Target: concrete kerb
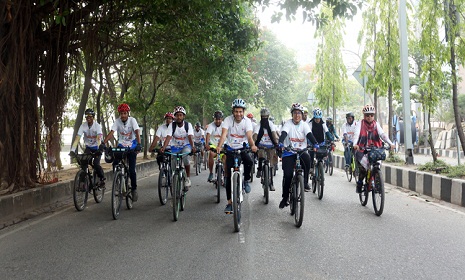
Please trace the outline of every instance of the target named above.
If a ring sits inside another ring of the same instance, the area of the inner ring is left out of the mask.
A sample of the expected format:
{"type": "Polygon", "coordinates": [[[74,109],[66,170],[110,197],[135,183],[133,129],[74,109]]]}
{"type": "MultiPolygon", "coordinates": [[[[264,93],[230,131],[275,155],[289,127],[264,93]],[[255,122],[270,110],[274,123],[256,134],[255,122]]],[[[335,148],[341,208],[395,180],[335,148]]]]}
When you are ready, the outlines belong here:
{"type": "MultiPolygon", "coordinates": [[[[408,169],[383,163],[381,169],[384,175],[384,179],[386,183],[399,187],[411,190],[421,194],[429,196],[454,204],[461,206],[465,206],[465,180],[457,179],[453,179],[443,176],[430,173],[413,170],[408,169]]],[[[335,155],[335,163],[337,168],[344,169],[344,156],[335,155]]]]}
{"type": "MultiPolygon", "coordinates": [[[[47,185],[41,186],[36,188],[0,197],[0,229],[6,226],[17,223],[28,218],[38,212],[45,212],[48,210],[52,210],[59,206],[69,202],[72,198],[72,190],[74,179],[69,180],[47,185]]],[[[158,170],[158,166],[155,160],[151,160],[137,163],[136,168],[138,179],[145,177],[158,170]]],[[[112,185],[113,179],[113,170],[105,171],[106,183],[107,188],[112,185]]]]}

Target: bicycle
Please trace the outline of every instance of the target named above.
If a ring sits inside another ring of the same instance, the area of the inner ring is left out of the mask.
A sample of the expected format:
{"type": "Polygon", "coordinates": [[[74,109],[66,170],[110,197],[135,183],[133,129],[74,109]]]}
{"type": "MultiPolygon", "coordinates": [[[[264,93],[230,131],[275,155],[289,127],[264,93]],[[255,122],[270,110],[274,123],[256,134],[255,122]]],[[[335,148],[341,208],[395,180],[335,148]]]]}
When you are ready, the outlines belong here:
{"type": "Polygon", "coordinates": [[[232,183],[231,187],[232,197],[233,212],[234,228],[236,232],[240,232],[241,218],[241,206],[243,199],[243,195],[245,191],[244,182],[242,176],[243,172],[243,168],[240,162],[241,152],[251,152],[250,148],[245,147],[240,149],[233,150],[229,150],[226,145],[225,154],[228,156],[233,156],[234,161],[232,177],[232,183]]]}
{"type": "Polygon", "coordinates": [[[182,163],[182,157],[193,154],[191,152],[187,153],[182,153],[181,151],[177,152],[171,152],[165,151],[165,154],[172,155],[175,159],[175,169],[172,178],[173,187],[172,188],[172,198],[173,216],[173,220],[176,221],[178,220],[180,211],[184,211],[185,207],[186,199],[187,188],[185,186],[185,181],[186,175],[184,167],[182,163]]]}
{"type": "MultiPolygon", "coordinates": [[[[220,155],[217,155],[215,161],[216,161],[215,168],[215,178],[211,181],[214,184],[217,191],[217,203],[220,203],[220,199],[221,195],[220,196],[221,190],[221,186],[224,186],[224,166],[223,164],[221,155],[225,153],[221,151],[220,155]]],[[[217,152],[215,148],[211,147],[210,151],[215,153],[217,152]]]]}
{"type": "Polygon", "coordinates": [[[92,191],[96,203],[102,202],[104,195],[104,189],[97,185],[97,175],[92,162],[94,158],[102,154],[99,150],[93,153],[77,154],[76,153],[75,157],[80,168],[75,177],[73,188],[73,199],[74,205],[77,211],[81,211],[84,210],[87,204],[88,197],[88,193],[92,191]],[[89,164],[93,168],[89,169],[89,164]]]}
{"type": "Polygon", "coordinates": [[[332,176],[333,172],[333,168],[334,166],[332,153],[334,150],[335,146],[334,142],[330,142],[330,145],[328,145],[328,154],[324,161],[325,171],[325,173],[328,173],[329,170],[329,175],[332,176]]]}
{"type": "Polygon", "coordinates": [[[386,158],[385,150],[391,150],[384,142],[383,146],[379,148],[373,147],[366,147],[363,152],[364,154],[368,154],[368,163],[367,174],[365,178],[365,182],[362,186],[362,190],[359,194],[359,199],[362,206],[366,206],[368,200],[370,190],[372,194],[372,199],[374,211],[377,216],[379,216],[383,213],[384,207],[385,195],[384,182],[382,174],[380,167],[381,163],[380,161],[386,158]]]}
{"type": "Polygon", "coordinates": [[[199,144],[195,143],[196,152],[194,154],[194,163],[196,174],[197,175],[199,175],[201,172],[202,167],[201,165],[202,157],[201,155],[202,145],[200,142],[199,144]]]}
{"type": "MultiPolygon", "coordinates": [[[[289,197],[290,215],[294,215],[294,222],[296,227],[301,227],[303,221],[305,205],[304,177],[304,171],[301,162],[300,158],[302,154],[306,152],[309,148],[308,147],[301,150],[292,149],[292,145],[285,148],[288,151],[292,151],[296,153],[296,162],[294,166],[293,176],[291,182],[289,190],[289,197]]],[[[284,184],[284,177],[283,179],[283,186],[284,184]]]]}
{"type": "Polygon", "coordinates": [[[204,162],[204,170],[207,170],[208,166],[209,152],[209,150],[205,150],[207,151],[204,151],[203,164],[204,162]]]}
{"type": "MultiPolygon", "coordinates": [[[[171,181],[172,173],[170,161],[170,157],[169,155],[164,153],[163,156],[163,160],[160,165],[159,175],[158,182],[158,194],[161,205],[165,205],[168,199],[168,196],[171,192],[171,181]]],[[[159,149],[155,149],[152,151],[156,152],[159,152],[159,149]]]]}
{"type": "Polygon", "coordinates": [[[346,176],[349,182],[351,182],[352,178],[358,178],[359,172],[358,166],[356,163],[355,155],[353,152],[353,144],[354,143],[350,142],[344,145],[349,149],[349,150],[351,161],[350,165],[346,166],[345,169],[346,176]]]}
{"type": "Polygon", "coordinates": [[[270,160],[268,157],[268,150],[275,149],[274,147],[262,146],[261,144],[258,148],[265,151],[264,152],[265,156],[263,161],[262,170],[261,182],[264,193],[264,203],[267,204],[269,203],[269,193],[271,185],[273,185],[273,172],[274,166],[270,166],[270,160]]]}
{"type": "Polygon", "coordinates": [[[249,150],[249,155],[252,160],[252,166],[250,176],[250,182],[253,182],[254,178],[254,174],[256,173],[255,167],[256,161],[255,163],[256,159],[256,155],[255,157],[256,154],[250,151],[249,150]]]}
{"type": "Polygon", "coordinates": [[[322,199],[323,198],[324,188],[324,163],[323,163],[325,156],[326,158],[328,153],[328,149],[327,144],[323,143],[319,145],[319,147],[315,153],[314,164],[314,173],[312,177],[312,191],[314,194],[317,190],[318,199],[322,199]]]}
{"type": "Polygon", "coordinates": [[[119,147],[113,148],[109,147],[110,150],[114,158],[120,160],[118,164],[114,168],[114,177],[112,187],[112,196],[111,200],[112,208],[112,215],[115,220],[119,218],[122,201],[125,196],[127,210],[133,209],[133,200],[132,196],[131,189],[128,184],[129,176],[128,178],[129,171],[127,163],[127,155],[132,152],[126,147],[119,147]]]}

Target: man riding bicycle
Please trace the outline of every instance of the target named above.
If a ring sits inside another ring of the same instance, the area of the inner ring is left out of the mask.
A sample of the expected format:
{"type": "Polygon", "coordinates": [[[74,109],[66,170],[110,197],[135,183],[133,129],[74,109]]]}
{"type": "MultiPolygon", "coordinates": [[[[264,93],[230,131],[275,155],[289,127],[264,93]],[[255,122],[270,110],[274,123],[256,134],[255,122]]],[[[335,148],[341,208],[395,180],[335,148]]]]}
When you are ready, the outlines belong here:
{"type": "Polygon", "coordinates": [[[359,168],[359,177],[357,182],[356,191],[357,193],[361,193],[363,181],[367,174],[367,170],[368,156],[361,151],[358,150],[372,146],[379,148],[383,146],[382,140],[386,141],[393,148],[395,147],[389,138],[384,132],[382,128],[379,123],[374,120],[375,108],[373,105],[365,105],[362,110],[364,117],[359,123],[355,131],[354,138],[354,149],[356,153],[357,164],[359,168]]]}
{"type": "MultiPolygon", "coordinates": [[[[315,137],[314,137],[308,124],[302,120],[303,112],[303,106],[297,102],[291,105],[291,112],[292,118],[284,123],[279,140],[280,146],[288,147],[290,145],[295,149],[303,149],[307,147],[307,143],[308,141],[316,147],[318,146],[315,137]]],[[[282,165],[284,181],[282,189],[282,199],[279,205],[281,209],[289,205],[289,190],[297,157],[295,152],[285,150],[282,155],[282,165]]],[[[300,157],[303,163],[304,171],[304,178],[305,182],[308,182],[310,163],[310,156],[306,153],[302,153],[301,157],[300,157]]]]}
{"type": "Polygon", "coordinates": [[[194,135],[194,144],[196,148],[196,150],[200,150],[201,154],[200,162],[203,163],[204,152],[205,140],[205,132],[201,127],[200,121],[195,124],[194,135]]]}
{"type": "MultiPolygon", "coordinates": [[[[129,116],[130,108],[128,104],[123,103],[118,106],[117,110],[120,116],[115,122],[112,127],[110,133],[105,137],[104,143],[107,144],[109,139],[114,136],[113,135],[116,131],[118,135],[118,147],[125,147],[135,152],[128,153],[127,156],[129,171],[129,176],[131,180],[131,189],[133,201],[136,202],[138,199],[137,186],[136,163],[137,153],[141,151],[141,147],[140,130],[139,126],[135,118],[129,116]]],[[[120,159],[115,159],[113,162],[113,170],[119,163],[120,159]]]]}
{"type": "MultiPolygon", "coordinates": [[[[246,108],[246,104],[244,100],[240,99],[235,99],[232,104],[232,114],[225,119],[222,124],[222,132],[220,140],[217,147],[217,153],[219,154],[226,139],[228,140],[229,148],[235,150],[243,148],[243,144],[247,142],[250,146],[253,153],[257,152],[257,148],[252,138],[253,129],[251,120],[249,118],[245,118],[244,115],[246,108]]],[[[224,213],[231,214],[232,212],[231,187],[231,169],[234,165],[234,157],[227,157],[225,167],[226,179],[226,194],[228,202],[224,213]]],[[[244,183],[246,194],[251,191],[249,183],[253,161],[247,152],[241,152],[241,157],[244,167],[244,183]]]]}
{"type": "Polygon", "coordinates": [[[333,139],[339,140],[339,136],[337,134],[335,127],[333,123],[333,119],[331,117],[327,117],[326,120],[326,125],[330,134],[333,136],[333,139]]]}
{"type": "MultiPolygon", "coordinates": [[[[216,111],[213,116],[214,117],[214,121],[208,125],[206,132],[206,143],[209,145],[204,149],[208,150],[210,145],[215,146],[215,148],[218,147],[219,139],[220,141],[222,131],[223,113],[220,111],[216,111]]],[[[213,169],[215,153],[211,153],[209,154],[208,165],[209,169],[210,173],[209,172],[208,182],[212,181],[213,179],[213,169]]]]}
{"type": "MultiPolygon", "coordinates": [[[[92,109],[88,108],[85,112],[86,123],[81,124],[74,141],[71,147],[70,155],[75,157],[75,152],[80,141],[81,136],[83,135],[84,142],[86,147],[84,153],[94,153],[98,150],[103,151],[104,147],[103,143],[101,142],[103,137],[102,129],[99,123],[94,121],[95,113],[92,109]]],[[[93,162],[93,167],[96,171],[97,175],[100,179],[98,186],[104,188],[105,184],[105,178],[103,170],[100,164],[101,154],[94,157],[93,162]]]]}
{"type": "MultiPolygon", "coordinates": [[[[169,125],[173,122],[174,116],[171,112],[167,112],[164,116],[165,122],[165,124],[159,126],[156,132],[155,137],[153,140],[149,149],[149,151],[152,151],[155,147],[160,146],[162,146],[166,138],[169,125]]],[[[157,162],[160,168],[161,163],[162,163],[164,158],[162,153],[157,154],[157,162]]],[[[170,146],[168,144],[167,149],[170,149],[170,146]]]]}
{"type": "MultiPolygon", "coordinates": [[[[315,108],[313,111],[313,118],[310,120],[309,125],[312,132],[317,141],[317,143],[324,143],[326,138],[329,141],[334,141],[334,139],[333,135],[329,132],[328,128],[323,120],[322,121],[323,114],[322,110],[319,108],[315,108]]],[[[316,154],[312,151],[310,152],[311,164],[311,169],[313,169],[314,155],[316,154]]],[[[310,187],[308,186],[308,182],[306,179],[305,183],[306,181],[305,191],[310,190],[310,187]]]]}
{"type": "Polygon", "coordinates": [[[342,141],[344,145],[345,168],[348,168],[351,163],[351,158],[350,143],[353,143],[353,140],[356,128],[358,123],[354,120],[354,115],[351,111],[346,114],[346,123],[342,126],[343,139],[342,141]]]}

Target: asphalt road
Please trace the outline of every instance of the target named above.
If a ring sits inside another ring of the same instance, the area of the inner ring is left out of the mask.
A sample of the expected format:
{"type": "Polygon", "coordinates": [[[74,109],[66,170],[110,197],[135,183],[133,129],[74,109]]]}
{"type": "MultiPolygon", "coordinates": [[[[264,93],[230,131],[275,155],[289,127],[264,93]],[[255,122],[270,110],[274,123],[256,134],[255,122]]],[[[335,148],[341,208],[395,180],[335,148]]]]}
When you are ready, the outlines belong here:
{"type": "Polygon", "coordinates": [[[366,207],[360,206],[353,182],[349,183],[342,172],[336,170],[333,176],[327,176],[324,198],[320,201],[313,193],[306,193],[306,210],[302,228],[296,228],[287,208],[282,210],[277,207],[281,197],[280,183],[282,176],[281,170],[275,180],[277,191],[271,194],[270,204],[264,205],[258,180],[254,180],[251,193],[247,195],[244,203],[242,232],[234,233],[232,216],[222,213],[225,206],[224,191],[221,204],[215,203],[215,191],[212,184],[206,183],[207,172],[192,177],[193,186],[188,193],[186,210],[180,213],[179,221],[173,223],[171,207],[160,205],[156,187],[157,175],[139,180],[139,200],[131,211],[124,208],[118,221],[112,219],[109,192],[100,205],[89,199],[88,208],[78,213],[71,204],[54,213],[40,216],[0,231],[0,279],[420,279],[463,279],[465,274],[465,212],[463,208],[414,195],[387,185],[386,203],[383,216],[374,216],[371,199],[366,207]]]}

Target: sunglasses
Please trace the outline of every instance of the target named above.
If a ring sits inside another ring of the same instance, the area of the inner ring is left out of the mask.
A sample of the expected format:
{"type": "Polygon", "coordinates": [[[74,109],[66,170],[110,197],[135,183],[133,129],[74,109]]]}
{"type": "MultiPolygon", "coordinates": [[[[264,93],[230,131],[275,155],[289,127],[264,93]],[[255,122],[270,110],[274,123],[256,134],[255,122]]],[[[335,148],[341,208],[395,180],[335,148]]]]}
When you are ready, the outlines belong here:
{"type": "Polygon", "coordinates": [[[86,115],[86,118],[90,118],[89,117],[93,118],[93,116],[91,115],[86,115]]]}
{"type": "Polygon", "coordinates": [[[374,114],[365,114],[365,117],[368,117],[366,116],[370,117],[374,117],[374,114]]]}

